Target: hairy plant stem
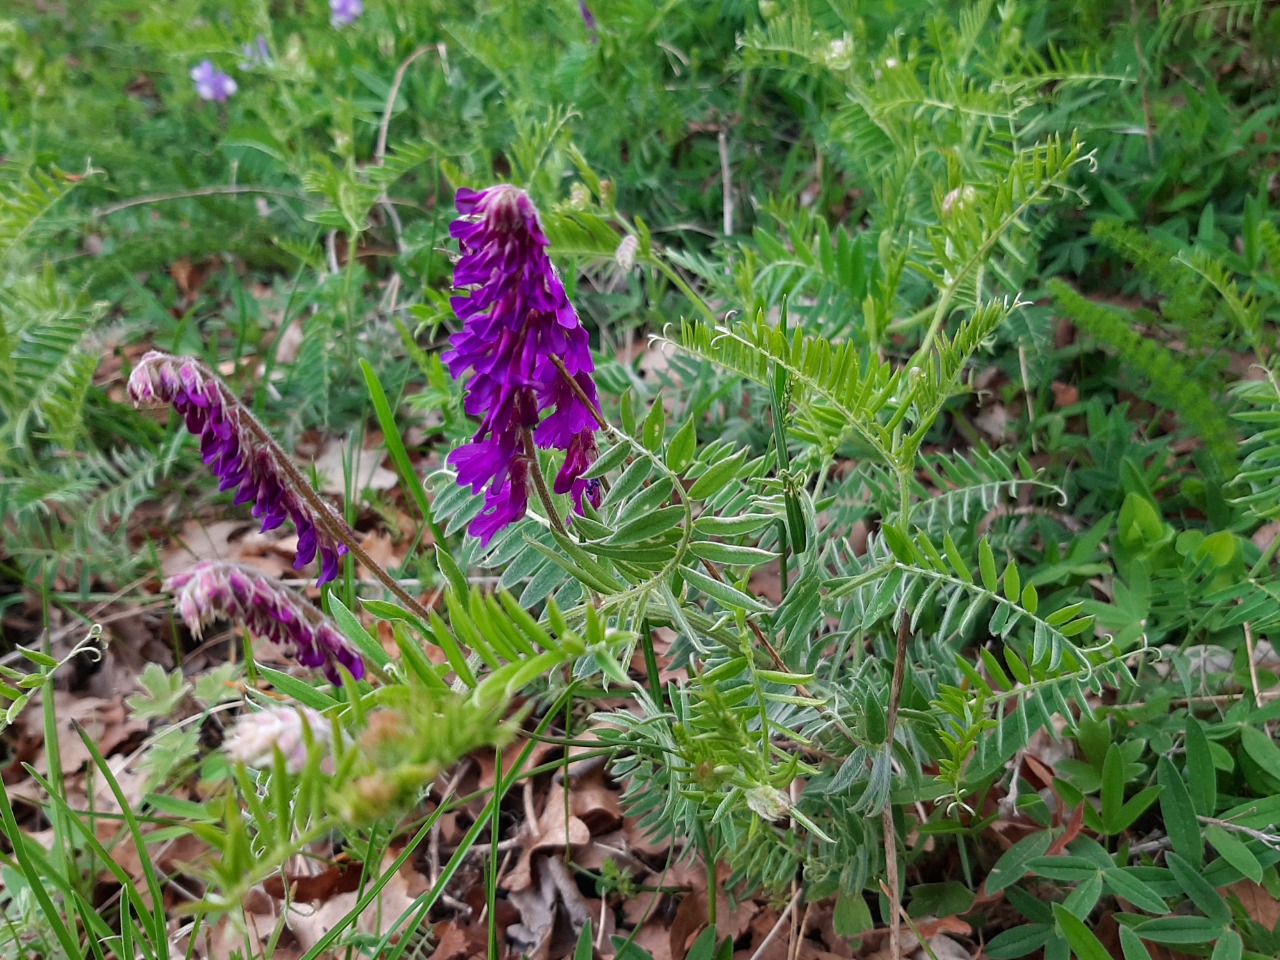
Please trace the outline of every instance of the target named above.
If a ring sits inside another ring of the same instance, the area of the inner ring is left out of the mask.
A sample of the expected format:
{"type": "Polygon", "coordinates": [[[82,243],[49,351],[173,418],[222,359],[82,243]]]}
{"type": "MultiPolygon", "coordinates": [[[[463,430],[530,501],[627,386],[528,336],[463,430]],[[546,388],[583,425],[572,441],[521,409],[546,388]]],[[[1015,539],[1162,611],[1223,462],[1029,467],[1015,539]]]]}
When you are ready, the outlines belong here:
{"type": "Polygon", "coordinates": [[[426,608],[402,587],[387,571],[364,550],[352,528],[334,512],[331,506],[321,498],[283,449],[257,419],[220,380],[215,380],[224,394],[224,399],[239,409],[244,416],[244,421],[259,443],[269,449],[273,459],[280,467],[298,492],[312,509],[318,523],[332,536],[343,543],[354,557],[361,563],[416,617],[425,622],[430,622],[430,615],[426,608]]]}
{"type": "Polygon", "coordinates": [[[522,431],[523,446],[533,484],[546,513],[549,522],[555,532],[569,540],[569,533],[560,516],[541,470],[531,429],[524,427],[522,431]]]}
{"type": "MultiPolygon", "coordinates": [[[[890,893],[891,912],[890,927],[890,956],[900,956],[900,914],[901,910],[896,829],[893,816],[892,798],[886,800],[882,815],[883,838],[886,861],[886,879],[890,893]]],[[[900,620],[896,639],[894,663],[888,708],[886,716],[886,743],[892,755],[906,666],[910,619],[910,613],[904,610],[900,620]]]]}

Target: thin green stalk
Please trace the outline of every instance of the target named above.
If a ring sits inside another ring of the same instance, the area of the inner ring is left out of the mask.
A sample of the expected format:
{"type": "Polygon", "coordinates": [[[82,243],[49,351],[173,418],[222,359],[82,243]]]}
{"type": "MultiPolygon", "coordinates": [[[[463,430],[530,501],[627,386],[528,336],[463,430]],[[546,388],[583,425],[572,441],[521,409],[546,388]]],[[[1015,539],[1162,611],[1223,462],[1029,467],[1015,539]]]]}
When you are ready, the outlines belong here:
{"type": "MultiPolygon", "coordinates": [[[[486,888],[486,898],[489,957],[500,957],[496,910],[499,863],[499,849],[501,803],[496,796],[491,804],[489,822],[491,839],[487,869],[486,888]]],[[[495,750],[495,769],[502,770],[502,749],[499,745],[495,750]]]]}

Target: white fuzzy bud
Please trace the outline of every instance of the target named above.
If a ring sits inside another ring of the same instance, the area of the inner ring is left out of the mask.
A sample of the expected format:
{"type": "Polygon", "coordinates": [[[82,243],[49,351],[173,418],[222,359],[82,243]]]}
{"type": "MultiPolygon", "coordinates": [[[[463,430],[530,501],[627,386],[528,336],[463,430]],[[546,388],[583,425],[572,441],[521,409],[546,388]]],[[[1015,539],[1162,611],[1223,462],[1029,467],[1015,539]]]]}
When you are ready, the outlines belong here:
{"type": "Polygon", "coordinates": [[[286,768],[290,773],[299,773],[308,759],[304,726],[310,729],[312,739],[317,745],[327,747],[331,737],[331,729],[325,718],[316,711],[307,707],[267,709],[240,717],[232,734],[223,744],[229,759],[260,769],[270,768],[274,763],[274,755],[277,748],[284,757],[286,768]]]}
{"type": "Polygon", "coordinates": [[[614,260],[618,267],[624,272],[630,272],[635,266],[638,243],[637,238],[631,234],[622,239],[615,251],[614,260]]]}
{"type": "Polygon", "coordinates": [[[748,807],[762,818],[772,821],[776,820],[787,813],[791,808],[791,802],[787,795],[781,791],[766,784],[757,784],[746,791],[745,797],[748,807]]]}

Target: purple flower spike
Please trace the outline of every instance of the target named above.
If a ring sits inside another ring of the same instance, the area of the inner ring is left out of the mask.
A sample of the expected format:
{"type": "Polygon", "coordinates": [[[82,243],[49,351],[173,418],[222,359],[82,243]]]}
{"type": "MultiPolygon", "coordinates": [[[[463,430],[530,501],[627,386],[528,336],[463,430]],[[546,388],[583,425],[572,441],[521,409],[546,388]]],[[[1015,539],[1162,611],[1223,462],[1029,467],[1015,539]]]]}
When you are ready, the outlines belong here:
{"type": "Polygon", "coordinates": [[[342,27],[352,24],[363,12],[363,0],[330,0],[331,20],[331,25],[335,27],[342,27]]]}
{"type": "Polygon", "coordinates": [[[321,566],[318,586],[337,577],[340,558],[348,549],[337,534],[353,535],[337,512],[305,486],[306,481],[253,415],[200,360],[150,351],[143,357],[129,378],[128,391],[135,404],[146,402],[168,402],[184,418],[188,431],[199,437],[203,460],[220,481],[219,490],[237,489],[235,504],[253,503],[251,514],[260,520],[264,533],[291,519],[299,537],[294,567],[299,570],[319,555],[321,566]]]}
{"type": "Polygon", "coordinates": [[[566,451],[566,457],[555,483],[556,492],[571,494],[580,513],[584,495],[598,506],[600,486],[581,477],[596,458],[593,367],[587,334],[545,249],[549,245],[537,211],[526,192],[505,183],[479,192],[460,188],[455,201],[461,217],[452,223],[449,231],[459,242],[462,256],[455,266],[454,286],[468,291],[451,299],[453,310],[463,325],[441,357],[456,379],[472,370],[464,405],[466,413],[483,419],[471,442],[453,451],[447,461],[457,469],[459,483],[485,493],[485,508],[467,530],[486,544],[495,533],[526,514],[529,465],[523,443],[524,430],[532,429],[536,447],[566,451]],[[552,358],[558,358],[581,392],[581,396],[566,381],[552,358]]]}
{"type": "Polygon", "coordinates": [[[238,88],[235,80],[226,73],[218,70],[210,60],[206,59],[190,71],[191,78],[195,83],[198,96],[205,101],[225,102],[238,88]]]}
{"type": "Polygon", "coordinates": [[[307,601],[278,582],[244,566],[220,561],[201,561],[187,572],[168,578],[163,588],[174,595],[176,612],[198,638],[204,626],[218,619],[229,619],[258,637],[269,640],[291,651],[302,666],[323,667],[326,677],[335,684],[341,684],[340,665],[358,680],[365,674],[365,663],[333,622],[307,601]]]}
{"type": "Polygon", "coordinates": [[[597,21],[587,3],[586,0],[579,0],[579,9],[581,17],[593,43],[599,43],[597,21]]]}

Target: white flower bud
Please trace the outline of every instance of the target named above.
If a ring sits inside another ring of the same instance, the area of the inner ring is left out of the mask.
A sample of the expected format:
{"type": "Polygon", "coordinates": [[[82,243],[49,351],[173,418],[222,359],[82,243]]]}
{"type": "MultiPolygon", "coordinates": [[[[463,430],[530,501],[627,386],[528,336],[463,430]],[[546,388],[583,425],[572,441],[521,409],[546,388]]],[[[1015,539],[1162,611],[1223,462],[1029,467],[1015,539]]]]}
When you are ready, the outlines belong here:
{"type": "Polygon", "coordinates": [[[848,70],[852,65],[852,43],[847,35],[831,40],[826,50],[823,58],[827,66],[836,70],[848,70]]]}
{"type": "Polygon", "coordinates": [[[941,211],[944,217],[950,217],[954,210],[963,208],[971,204],[977,197],[977,190],[972,185],[965,185],[953,189],[946,194],[943,200],[941,211]]]}
{"type": "Polygon", "coordinates": [[[638,239],[631,234],[622,239],[615,252],[614,259],[618,267],[624,272],[630,272],[635,265],[638,246],[638,239]]]}
{"type": "Polygon", "coordinates": [[[324,717],[315,710],[306,707],[269,709],[240,717],[232,734],[223,744],[229,759],[260,769],[270,768],[274,763],[274,751],[278,748],[285,759],[286,769],[291,773],[299,773],[305,765],[307,754],[304,725],[310,729],[313,742],[326,748],[331,738],[331,729],[324,717]]]}
{"type": "Polygon", "coordinates": [[[762,818],[772,821],[776,820],[787,813],[791,808],[790,799],[781,791],[766,784],[757,784],[745,792],[745,797],[748,807],[762,818]]]}

